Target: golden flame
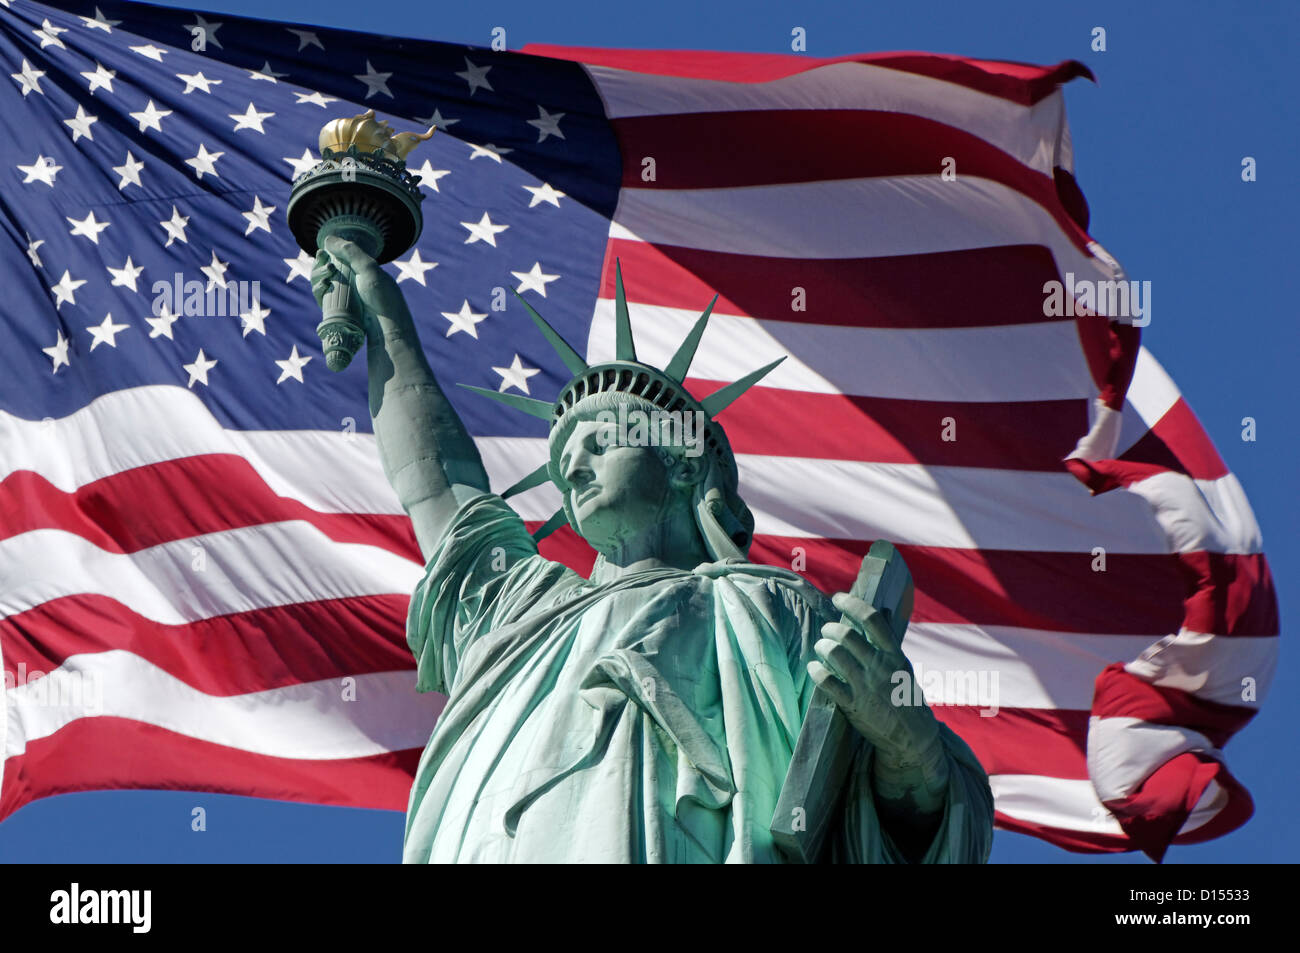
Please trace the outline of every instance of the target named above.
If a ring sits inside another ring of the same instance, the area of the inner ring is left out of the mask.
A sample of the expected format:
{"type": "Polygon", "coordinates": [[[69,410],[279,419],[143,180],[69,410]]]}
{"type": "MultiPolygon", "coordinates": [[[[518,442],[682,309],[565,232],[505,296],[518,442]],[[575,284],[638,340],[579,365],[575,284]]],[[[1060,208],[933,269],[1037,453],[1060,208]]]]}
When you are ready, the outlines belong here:
{"type": "Polygon", "coordinates": [[[318,144],[321,152],[327,149],[340,153],[355,145],[359,153],[368,153],[382,149],[389,158],[402,162],[416,145],[431,138],[435,131],[435,127],[430,127],[427,132],[421,134],[406,132],[395,134],[386,121],[376,121],[373,108],[360,115],[332,120],[321,129],[318,144]]]}

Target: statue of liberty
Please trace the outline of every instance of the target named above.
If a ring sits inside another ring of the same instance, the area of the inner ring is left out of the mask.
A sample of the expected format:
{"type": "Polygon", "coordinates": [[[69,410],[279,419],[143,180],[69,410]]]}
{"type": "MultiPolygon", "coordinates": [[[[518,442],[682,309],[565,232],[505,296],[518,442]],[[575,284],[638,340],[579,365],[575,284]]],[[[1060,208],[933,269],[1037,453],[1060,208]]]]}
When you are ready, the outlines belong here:
{"type": "Polygon", "coordinates": [[[891,703],[892,676],[912,669],[880,611],[845,592],[829,598],[792,571],[748,562],[753,519],[740,494],[734,455],[715,416],[775,365],[769,365],[699,401],[681,385],[712,309],[707,309],[668,365],[660,370],[637,360],[621,277],[618,282],[616,360],[592,367],[530,307],[530,314],[574,376],[554,402],[483,390],[483,394],[549,422],[549,460],[504,494],[492,493],[477,448],[432,374],[398,285],[359,246],[332,236],[317,256],[312,283],[318,302],[336,279],[348,285],[364,310],[370,409],[384,469],[413,524],[427,567],[410,603],[407,632],[421,690],[445,692],[449,698],[422,755],[408,802],[404,862],[783,862],[770,826],[810,700],[820,687],[860,737],[824,859],[840,862],[986,862],[991,845],[993,806],[987,777],[967,746],[924,705],[891,703]],[[589,579],[539,554],[536,540],[503,497],[550,479],[560,491],[564,507],[541,532],[568,523],[599,553],[589,579]],[[699,420],[698,439],[648,440],[622,425],[635,414],[639,421],[699,420]]]}

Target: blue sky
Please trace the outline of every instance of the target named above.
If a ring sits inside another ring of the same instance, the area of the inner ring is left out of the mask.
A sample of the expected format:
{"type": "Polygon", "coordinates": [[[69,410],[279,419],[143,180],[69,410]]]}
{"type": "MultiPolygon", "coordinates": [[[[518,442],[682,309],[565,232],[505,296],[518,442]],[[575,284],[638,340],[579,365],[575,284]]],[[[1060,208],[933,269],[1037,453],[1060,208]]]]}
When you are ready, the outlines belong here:
{"type": "MultiPolygon", "coordinates": [[[[1090,231],[1136,279],[1152,281],[1154,310],[1143,340],[1175,380],[1251,498],[1279,593],[1284,628],[1296,603],[1299,553],[1294,491],[1298,466],[1295,302],[1300,299],[1300,270],[1293,261],[1298,205],[1295,53],[1300,47],[1300,5],[1265,1],[1224,9],[1198,2],[1052,4],[1040,2],[774,3],[751,0],[657,0],[653,3],[529,2],[430,5],[419,0],[261,0],[211,0],[215,11],[481,45],[502,25],[512,50],[532,41],[591,46],[788,52],[791,28],[803,26],[811,56],[908,49],[1046,63],[1076,57],[1091,66],[1099,82],[1075,81],[1067,93],[1077,176],[1093,210],[1090,231]],[[1257,158],[1258,181],[1241,182],[1242,157],[1257,158]],[[1091,30],[1099,25],[1107,31],[1107,52],[1090,50],[1091,30]],[[1257,421],[1257,441],[1243,442],[1241,420],[1248,415],[1257,421]]],[[[189,793],[107,792],[64,796],[34,802],[0,825],[0,859],[16,861],[227,861],[390,862],[400,858],[403,815],[189,793]],[[207,832],[190,831],[190,811],[197,804],[207,809],[207,832]]],[[[1300,775],[1295,754],[1300,707],[1296,669],[1284,645],[1281,666],[1261,714],[1226,747],[1229,765],[1256,798],[1256,815],[1243,829],[1209,844],[1171,848],[1166,863],[1281,862],[1296,859],[1300,826],[1292,806],[1300,775]]],[[[993,862],[1149,862],[1139,854],[1099,857],[1072,854],[1025,836],[998,832],[993,862]]]]}

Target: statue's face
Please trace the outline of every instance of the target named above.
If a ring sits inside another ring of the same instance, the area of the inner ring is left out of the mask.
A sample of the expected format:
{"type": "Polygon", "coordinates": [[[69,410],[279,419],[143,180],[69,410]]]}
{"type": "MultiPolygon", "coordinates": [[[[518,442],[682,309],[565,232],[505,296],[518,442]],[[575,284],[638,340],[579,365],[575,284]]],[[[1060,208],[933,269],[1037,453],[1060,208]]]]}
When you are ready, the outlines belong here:
{"type": "Polygon", "coordinates": [[[617,424],[597,421],[579,421],[560,453],[559,470],[563,483],[561,489],[577,522],[577,530],[598,551],[603,551],[641,533],[664,517],[666,504],[673,492],[668,470],[658,450],[650,446],[631,446],[619,441],[617,424]]]}

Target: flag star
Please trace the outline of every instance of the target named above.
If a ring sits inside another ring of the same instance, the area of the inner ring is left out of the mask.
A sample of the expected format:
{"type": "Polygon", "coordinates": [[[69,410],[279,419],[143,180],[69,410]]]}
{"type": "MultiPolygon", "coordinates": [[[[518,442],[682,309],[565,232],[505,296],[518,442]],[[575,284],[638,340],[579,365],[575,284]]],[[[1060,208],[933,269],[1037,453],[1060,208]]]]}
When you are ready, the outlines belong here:
{"type": "Polygon", "coordinates": [[[393,98],[386,81],[394,74],[390,72],[379,72],[374,69],[369,59],[366,59],[366,74],[354,74],[354,78],[366,85],[367,91],[364,98],[368,99],[377,93],[382,93],[390,98],[393,98]]]}
{"type": "Polygon", "coordinates": [[[22,85],[21,91],[24,98],[32,91],[44,95],[39,85],[40,78],[46,75],[44,70],[36,70],[24,57],[20,73],[10,74],[13,79],[22,85]]]}
{"type": "Polygon", "coordinates": [[[216,34],[223,24],[222,22],[210,23],[196,13],[196,22],[185,27],[192,37],[197,37],[199,30],[204,36],[206,41],[220,49],[224,49],[216,34]]]}
{"type": "Polygon", "coordinates": [[[319,160],[312,156],[310,149],[304,149],[302,156],[298,158],[283,157],[283,161],[293,166],[291,179],[295,179],[306,172],[310,171],[318,164],[319,160]]]}
{"type": "Polygon", "coordinates": [[[43,264],[38,254],[38,250],[41,245],[45,244],[45,240],[33,239],[25,232],[28,243],[26,252],[34,267],[39,268],[43,268],[43,264]]]}
{"type": "Polygon", "coordinates": [[[144,132],[150,128],[161,132],[161,119],[172,114],[172,110],[157,110],[151,98],[147,104],[145,110],[128,114],[138,122],[138,132],[144,132]]]}
{"type": "Polygon", "coordinates": [[[62,278],[51,289],[55,296],[57,310],[64,302],[75,305],[75,290],[85,284],[86,280],[71,279],[69,272],[65,269],[62,278]]]}
{"type": "Polygon", "coordinates": [[[264,323],[266,318],[271,312],[269,308],[262,307],[258,298],[254,296],[252,310],[240,314],[243,327],[242,334],[245,338],[250,331],[256,331],[265,337],[266,333],[264,323]]]}
{"type": "Polygon", "coordinates": [[[210,174],[216,177],[220,177],[215,168],[215,162],[223,156],[225,152],[208,153],[204,145],[200,142],[198,155],[184,162],[195,169],[196,177],[201,180],[204,174],[210,174]]]}
{"type": "Polygon", "coordinates": [[[472,151],[469,158],[472,160],[479,157],[488,157],[500,164],[502,160],[501,156],[515,150],[509,148],[497,147],[494,143],[489,143],[482,145],[476,145],[472,143],[464,143],[470,146],[472,151]]]}
{"type": "Polygon", "coordinates": [[[173,205],[173,213],[171,219],[159,223],[169,235],[164,247],[170,247],[175,240],[179,240],[184,243],[188,243],[185,230],[190,217],[180,215],[175,205],[173,205]]]}
{"type": "Polygon", "coordinates": [[[192,388],[196,382],[201,383],[208,387],[209,383],[207,377],[208,372],[217,365],[218,361],[207,359],[200,347],[197,357],[193,363],[181,365],[189,376],[188,387],[192,388]]]}
{"type": "Polygon", "coordinates": [[[78,220],[65,216],[66,220],[74,226],[69,233],[74,236],[80,235],[89,239],[97,245],[100,232],[109,227],[110,223],[106,221],[101,223],[96,220],[92,209],[83,220],[78,220]]]}
{"type": "Polygon", "coordinates": [[[560,198],[566,197],[566,193],[556,190],[547,183],[543,183],[541,187],[522,186],[531,193],[532,197],[528,207],[531,208],[543,202],[551,204],[558,208],[560,198]]]}
{"type": "Polygon", "coordinates": [[[438,262],[423,262],[418,249],[414,249],[411,256],[405,261],[396,260],[392,263],[398,268],[400,273],[397,279],[398,283],[408,279],[416,280],[420,285],[427,287],[424,275],[427,271],[437,267],[438,262]]]}
{"type": "Polygon", "coordinates": [[[546,297],[546,285],[560,277],[558,274],[548,274],[541,271],[540,263],[536,263],[529,272],[510,272],[513,276],[520,280],[520,284],[516,291],[521,294],[528,290],[537,291],[542,297],[546,297]]]}
{"type": "Polygon", "coordinates": [[[445,335],[449,337],[456,332],[464,332],[477,339],[476,325],[488,317],[486,313],[474,313],[465,299],[459,312],[441,312],[442,316],[451,323],[445,335]]]}
{"type": "Polygon", "coordinates": [[[100,343],[116,348],[115,335],[129,328],[127,324],[117,324],[112,321],[111,313],[107,313],[101,324],[85,328],[93,337],[90,349],[92,353],[100,343]]]}
{"type": "Polygon", "coordinates": [[[485,212],[478,223],[460,222],[461,225],[469,230],[470,234],[465,240],[465,245],[481,241],[486,242],[493,247],[497,247],[495,238],[496,234],[507,229],[509,225],[495,225],[490,221],[489,214],[485,212]]]}
{"type": "Polygon", "coordinates": [[[419,186],[428,187],[436,192],[440,191],[437,182],[442,177],[450,174],[450,170],[438,170],[433,168],[429,160],[425,159],[424,163],[415,173],[420,177],[419,186]]]}
{"type": "Polygon", "coordinates": [[[296,258],[288,258],[282,259],[289,267],[290,271],[285,283],[291,282],[295,277],[303,277],[310,285],[311,279],[311,272],[316,259],[305,251],[301,250],[296,258]]]}
{"type": "Polygon", "coordinates": [[[148,317],[144,320],[152,327],[148,338],[166,337],[170,340],[174,340],[172,325],[179,319],[179,315],[171,313],[169,306],[166,302],[159,302],[160,313],[153,317],[148,317]]]}
{"type": "Polygon", "coordinates": [[[288,32],[292,33],[298,37],[299,41],[298,51],[302,51],[309,46],[316,46],[324,51],[324,47],[318,36],[315,32],[290,28],[286,28],[288,32]]]}
{"type": "Polygon", "coordinates": [[[68,355],[68,346],[69,342],[60,330],[57,335],[56,345],[48,348],[42,348],[43,352],[51,357],[53,364],[52,372],[56,374],[60,366],[65,365],[70,366],[68,355]]]}
{"type": "Polygon", "coordinates": [[[144,163],[134,158],[132,153],[128,150],[124,164],[112,168],[121,177],[118,186],[120,191],[130,184],[142,186],[139,173],[144,169],[144,163]]]}
{"type": "Polygon", "coordinates": [[[270,233],[269,218],[270,214],[276,211],[276,207],[270,206],[264,206],[261,202],[260,197],[255,195],[255,205],[252,210],[241,213],[249,222],[245,232],[246,237],[254,230],[261,229],[270,233]]]}
{"type": "Polygon", "coordinates": [[[53,188],[56,175],[63,167],[56,164],[53,158],[38,155],[31,165],[18,165],[17,168],[25,174],[23,185],[35,181],[41,181],[53,188]]]}
{"type": "Polygon", "coordinates": [[[53,26],[48,19],[44,19],[41,28],[31,32],[40,39],[40,46],[43,49],[50,45],[54,46],[61,49],[66,49],[64,43],[58,39],[58,35],[64,32],[68,32],[67,28],[62,28],[53,26]]]}
{"type": "Polygon", "coordinates": [[[154,60],[161,63],[164,54],[166,50],[155,46],[151,44],[140,46],[130,46],[129,48],[138,54],[154,60]]]}
{"type": "Polygon", "coordinates": [[[260,133],[266,133],[261,124],[268,118],[274,116],[275,112],[258,112],[255,108],[254,104],[250,102],[245,113],[241,114],[228,114],[230,118],[235,119],[236,123],[233,132],[242,129],[253,129],[260,133]]]}
{"type": "Polygon", "coordinates": [[[249,76],[251,80],[267,81],[278,85],[278,79],[289,75],[286,73],[278,73],[273,70],[268,61],[264,61],[264,66],[259,70],[249,70],[249,76]]]}
{"type": "Polygon", "coordinates": [[[140,275],[144,270],[142,266],[134,266],[132,259],[129,255],[122,268],[114,268],[110,266],[105,267],[112,277],[111,286],[117,286],[130,287],[132,292],[137,292],[137,281],[140,275]]]}
{"type": "Polygon", "coordinates": [[[311,356],[299,356],[295,344],[290,355],[287,360],[276,360],[275,362],[281,369],[281,374],[276,381],[277,385],[291,378],[303,383],[302,368],[311,360],[311,356]]]}
{"type": "Polygon", "coordinates": [[[92,71],[83,71],[79,74],[87,79],[90,93],[92,97],[97,89],[103,88],[112,93],[112,81],[116,76],[116,71],[105,68],[100,63],[96,62],[96,69],[92,71]]]}
{"type": "Polygon", "coordinates": [[[528,382],[529,378],[539,373],[539,369],[527,368],[522,365],[519,355],[515,354],[510,367],[495,367],[491,368],[503,378],[498,389],[502,393],[509,387],[515,387],[526,394],[530,394],[528,382]]]}
{"type": "Polygon", "coordinates": [[[110,34],[112,33],[112,27],[119,25],[123,21],[106,19],[98,7],[94,7],[94,12],[95,16],[93,18],[84,16],[79,17],[87,29],[100,29],[110,34]]]}
{"type": "Polygon", "coordinates": [[[225,288],[227,284],[225,274],[229,267],[229,262],[220,261],[215,250],[211,250],[211,262],[207,265],[200,268],[201,272],[208,277],[208,283],[205,292],[213,289],[214,285],[221,288],[225,288]]]}
{"type": "Polygon", "coordinates": [[[465,56],[466,70],[454,73],[459,77],[465,79],[469,86],[469,92],[471,97],[478,88],[484,88],[490,91],[495,91],[486,77],[487,72],[491,69],[491,65],[480,67],[472,63],[469,58],[465,56]]]}
{"type": "Polygon", "coordinates": [[[297,98],[297,104],[305,104],[310,103],[325,108],[328,103],[339,101],[333,97],[325,96],[318,92],[313,92],[309,95],[294,90],[294,94],[297,98]]]}
{"type": "Polygon", "coordinates": [[[549,135],[554,135],[561,139],[566,139],[563,133],[559,128],[558,122],[567,114],[563,113],[550,114],[539,103],[539,118],[527,120],[528,124],[532,125],[539,130],[538,142],[543,142],[549,135]]]}
{"type": "Polygon", "coordinates": [[[451,126],[459,122],[459,119],[444,118],[436,108],[431,116],[423,118],[415,117],[415,121],[426,127],[431,125],[443,129],[451,126]]]}
{"type": "Polygon", "coordinates": [[[77,141],[83,136],[93,142],[93,135],[90,130],[90,125],[98,121],[97,117],[86,113],[83,107],[78,104],[76,117],[62,121],[73,130],[73,142],[77,141]]]}
{"type": "Polygon", "coordinates": [[[201,71],[194,74],[174,74],[186,83],[186,87],[182,92],[189,95],[195,88],[200,89],[204,92],[210,94],[210,86],[222,84],[222,80],[214,80],[206,78],[201,71]]]}

